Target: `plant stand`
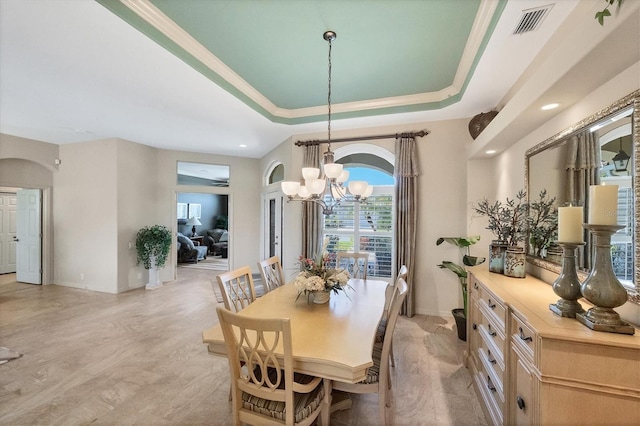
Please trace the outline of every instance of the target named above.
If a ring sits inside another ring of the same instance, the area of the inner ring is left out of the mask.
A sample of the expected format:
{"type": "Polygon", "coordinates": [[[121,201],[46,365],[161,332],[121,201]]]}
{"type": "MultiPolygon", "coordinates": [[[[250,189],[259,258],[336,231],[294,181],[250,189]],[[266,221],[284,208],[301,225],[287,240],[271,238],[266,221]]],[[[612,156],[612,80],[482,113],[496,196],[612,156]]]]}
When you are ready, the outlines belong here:
{"type": "Polygon", "coordinates": [[[159,288],[163,285],[160,280],[160,276],[158,267],[156,266],[155,257],[151,255],[151,266],[149,270],[149,278],[148,282],[145,287],[145,289],[150,290],[154,290],[159,288]]]}

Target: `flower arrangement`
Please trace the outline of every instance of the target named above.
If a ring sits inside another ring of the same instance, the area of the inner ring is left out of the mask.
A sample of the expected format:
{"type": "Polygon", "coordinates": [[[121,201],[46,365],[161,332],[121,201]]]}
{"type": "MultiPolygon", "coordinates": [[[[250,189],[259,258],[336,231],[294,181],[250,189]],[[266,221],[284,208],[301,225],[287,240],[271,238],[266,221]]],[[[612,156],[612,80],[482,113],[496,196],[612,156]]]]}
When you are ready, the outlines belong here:
{"type": "Polygon", "coordinates": [[[307,295],[318,292],[333,292],[337,293],[352,287],[347,284],[350,277],[349,272],[341,268],[332,268],[325,266],[329,264],[330,256],[326,249],[329,240],[325,240],[321,253],[314,259],[306,258],[300,256],[301,271],[297,276],[294,283],[298,291],[298,298],[302,293],[307,295]]]}

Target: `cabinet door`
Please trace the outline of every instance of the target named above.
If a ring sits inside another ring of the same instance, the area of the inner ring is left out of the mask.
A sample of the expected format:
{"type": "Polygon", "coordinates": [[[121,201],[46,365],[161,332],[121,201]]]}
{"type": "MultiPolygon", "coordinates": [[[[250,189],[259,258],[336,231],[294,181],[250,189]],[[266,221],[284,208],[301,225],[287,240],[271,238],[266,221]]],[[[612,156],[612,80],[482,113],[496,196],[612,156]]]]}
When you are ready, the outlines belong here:
{"type": "Polygon", "coordinates": [[[533,424],[533,419],[532,412],[534,407],[533,394],[533,379],[530,371],[525,364],[515,352],[511,352],[514,357],[516,373],[515,395],[514,400],[510,402],[515,419],[514,424],[519,425],[529,425],[533,424]]]}

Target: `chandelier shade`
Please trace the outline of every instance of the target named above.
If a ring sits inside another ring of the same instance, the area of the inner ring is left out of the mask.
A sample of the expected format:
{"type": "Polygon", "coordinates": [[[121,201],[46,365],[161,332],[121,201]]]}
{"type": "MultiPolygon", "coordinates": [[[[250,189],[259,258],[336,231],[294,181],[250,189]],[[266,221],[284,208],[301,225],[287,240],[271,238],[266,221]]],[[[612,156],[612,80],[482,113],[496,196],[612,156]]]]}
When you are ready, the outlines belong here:
{"type": "Polygon", "coordinates": [[[329,43],[328,66],[328,129],[327,150],[323,155],[323,162],[322,169],[313,167],[302,167],[303,186],[299,181],[281,181],[282,192],[287,196],[289,201],[313,202],[321,206],[324,215],[334,214],[334,208],[346,199],[348,192],[354,197],[348,201],[365,202],[373,191],[373,187],[365,181],[349,181],[349,171],[345,170],[342,164],[335,163],[334,154],[331,150],[331,77],[332,65],[331,58],[332,42],[338,37],[334,31],[326,31],[322,37],[329,43]]]}

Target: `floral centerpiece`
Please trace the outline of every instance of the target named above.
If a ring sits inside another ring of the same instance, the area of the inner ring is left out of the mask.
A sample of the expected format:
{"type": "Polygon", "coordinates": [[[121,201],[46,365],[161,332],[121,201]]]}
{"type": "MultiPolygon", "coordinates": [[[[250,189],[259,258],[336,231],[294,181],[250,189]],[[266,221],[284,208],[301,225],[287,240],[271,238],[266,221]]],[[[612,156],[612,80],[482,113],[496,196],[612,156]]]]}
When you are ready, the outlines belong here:
{"type": "Polygon", "coordinates": [[[297,276],[294,283],[298,291],[297,301],[301,294],[306,294],[307,296],[314,295],[314,301],[319,300],[315,303],[324,303],[329,300],[329,295],[331,291],[337,293],[352,287],[347,284],[350,276],[347,270],[340,268],[332,268],[327,266],[330,262],[330,255],[326,249],[329,240],[325,240],[322,251],[315,259],[300,257],[301,271],[297,276]]]}

